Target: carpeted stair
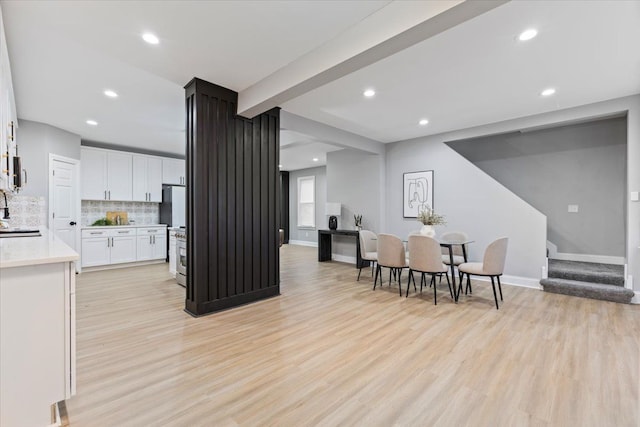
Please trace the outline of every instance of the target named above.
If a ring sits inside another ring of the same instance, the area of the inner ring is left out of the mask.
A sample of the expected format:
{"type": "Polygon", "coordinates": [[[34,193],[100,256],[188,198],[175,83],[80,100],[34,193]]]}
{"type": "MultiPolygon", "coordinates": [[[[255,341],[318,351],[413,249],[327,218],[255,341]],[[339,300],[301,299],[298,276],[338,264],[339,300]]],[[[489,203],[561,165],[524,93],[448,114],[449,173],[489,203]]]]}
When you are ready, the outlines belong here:
{"type": "Polygon", "coordinates": [[[540,281],[545,291],[562,294],[621,303],[629,303],[634,296],[633,290],[624,288],[624,267],[620,265],[555,260],[549,259],[548,264],[548,278],[540,281]]]}

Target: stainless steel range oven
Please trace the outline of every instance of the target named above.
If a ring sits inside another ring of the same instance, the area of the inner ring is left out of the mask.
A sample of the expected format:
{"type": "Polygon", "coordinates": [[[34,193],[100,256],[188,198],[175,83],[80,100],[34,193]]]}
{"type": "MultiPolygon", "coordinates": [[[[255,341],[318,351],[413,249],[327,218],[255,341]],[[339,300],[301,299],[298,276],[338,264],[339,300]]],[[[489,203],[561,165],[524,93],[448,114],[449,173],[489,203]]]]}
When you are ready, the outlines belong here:
{"type": "Polygon", "coordinates": [[[186,237],[186,233],[182,231],[178,231],[175,235],[176,241],[176,281],[182,286],[186,287],[187,273],[187,258],[186,237]]]}

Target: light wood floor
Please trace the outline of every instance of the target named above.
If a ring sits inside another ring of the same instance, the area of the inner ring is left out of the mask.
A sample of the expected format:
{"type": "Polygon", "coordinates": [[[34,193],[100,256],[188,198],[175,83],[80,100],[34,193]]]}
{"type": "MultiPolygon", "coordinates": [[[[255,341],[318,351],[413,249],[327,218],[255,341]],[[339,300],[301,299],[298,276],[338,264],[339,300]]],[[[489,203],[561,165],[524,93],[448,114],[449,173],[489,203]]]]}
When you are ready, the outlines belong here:
{"type": "Polygon", "coordinates": [[[77,288],[77,395],[67,402],[67,422],[72,426],[354,426],[640,426],[640,307],[551,294],[504,285],[504,305],[496,311],[490,287],[477,282],[472,297],[462,297],[458,305],[452,303],[445,288],[440,289],[438,306],[434,306],[432,292],[400,298],[395,285],[372,291],[372,279],[367,275],[357,283],[354,266],[337,263],[317,263],[316,249],[285,245],[281,250],[281,296],[196,320],[183,312],[184,288],[178,287],[162,265],[81,274],[77,288]]]}

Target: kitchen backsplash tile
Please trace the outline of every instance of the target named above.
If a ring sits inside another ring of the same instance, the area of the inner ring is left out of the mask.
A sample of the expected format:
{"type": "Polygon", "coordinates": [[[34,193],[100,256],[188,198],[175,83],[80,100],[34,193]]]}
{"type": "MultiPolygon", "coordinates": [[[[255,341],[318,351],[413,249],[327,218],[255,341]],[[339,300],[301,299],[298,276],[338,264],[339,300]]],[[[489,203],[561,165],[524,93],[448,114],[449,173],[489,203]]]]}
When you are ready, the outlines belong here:
{"type": "Polygon", "coordinates": [[[129,221],[134,220],[137,225],[150,225],[159,223],[159,203],[131,202],[107,201],[93,201],[83,200],[81,203],[81,222],[83,226],[91,225],[97,220],[105,217],[107,211],[123,211],[127,212],[129,221]]]}
{"type": "MultiPolygon", "coordinates": [[[[18,195],[8,193],[7,198],[10,214],[9,224],[13,227],[38,227],[47,225],[47,210],[45,198],[41,197],[18,195]]],[[[4,199],[2,199],[0,206],[4,206],[4,199]]]]}

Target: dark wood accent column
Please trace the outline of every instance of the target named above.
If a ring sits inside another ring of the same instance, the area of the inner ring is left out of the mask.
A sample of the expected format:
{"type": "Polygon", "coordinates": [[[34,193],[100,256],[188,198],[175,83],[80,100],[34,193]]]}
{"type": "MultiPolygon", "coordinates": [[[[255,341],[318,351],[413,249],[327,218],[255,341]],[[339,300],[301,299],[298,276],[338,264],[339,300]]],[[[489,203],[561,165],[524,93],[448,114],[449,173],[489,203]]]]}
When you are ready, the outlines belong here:
{"type": "Polygon", "coordinates": [[[288,244],[289,240],[289,219],[290,215],[289,208],[289,172],[285,171],[280,171],[280,193],[281,195],[279,228],[282,228],[284,231],[284,243],[288,244]]]}
{"type": "Polygon", "coordinates": [[[280,185],[278,176],[279,150],[279,109],[274,109],[248,120],[237,115],[237,92],[195,78],[186,87],[187,245],[187,291],[185,309],[188,313],[197,316],[233,307],[279,294],[279,256],[278,215],[280,185]]]}

